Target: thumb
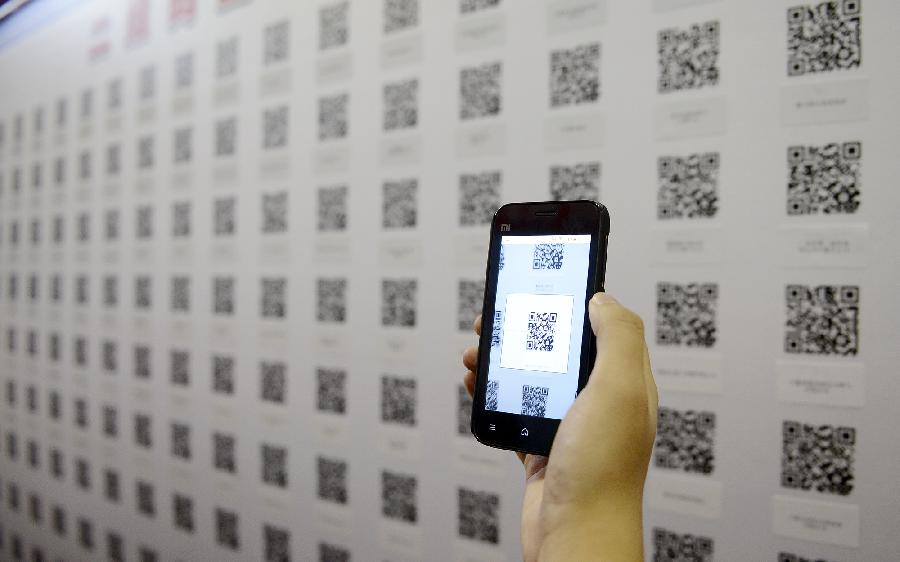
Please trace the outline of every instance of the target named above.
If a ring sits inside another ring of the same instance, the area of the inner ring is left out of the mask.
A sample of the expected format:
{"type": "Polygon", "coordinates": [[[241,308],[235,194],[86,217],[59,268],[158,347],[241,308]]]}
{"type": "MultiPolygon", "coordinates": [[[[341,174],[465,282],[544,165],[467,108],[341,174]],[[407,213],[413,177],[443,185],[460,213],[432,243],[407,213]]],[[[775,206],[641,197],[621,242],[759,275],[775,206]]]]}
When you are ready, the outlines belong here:
{"type": "Polygon", "coordinates": [[[644,375],[645,344],[643,322],[639,316],[623,306],[613,297],[605,293],[596,293],[589,303],[589,316],[592,328],[597,340],[597,354],[593,371],[586,388],[602,387],[607,399],[623,400],[622,406],[640,403],[646,407],[647,396],[646,381],[644,375]]]}

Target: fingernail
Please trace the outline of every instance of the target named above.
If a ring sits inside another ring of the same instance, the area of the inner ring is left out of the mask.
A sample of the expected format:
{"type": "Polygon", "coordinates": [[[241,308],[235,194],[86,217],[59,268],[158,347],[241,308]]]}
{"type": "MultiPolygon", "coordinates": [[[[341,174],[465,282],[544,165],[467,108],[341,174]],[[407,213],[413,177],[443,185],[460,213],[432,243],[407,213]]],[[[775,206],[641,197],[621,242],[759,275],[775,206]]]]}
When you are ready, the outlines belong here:
{"type": "Polygon", "coordinates": [[[596,305],[609,304],[618,304],[618,301],[613,297],[607,293],[603,292],[598,292],[592,297],[591,302],[596,305]]]}

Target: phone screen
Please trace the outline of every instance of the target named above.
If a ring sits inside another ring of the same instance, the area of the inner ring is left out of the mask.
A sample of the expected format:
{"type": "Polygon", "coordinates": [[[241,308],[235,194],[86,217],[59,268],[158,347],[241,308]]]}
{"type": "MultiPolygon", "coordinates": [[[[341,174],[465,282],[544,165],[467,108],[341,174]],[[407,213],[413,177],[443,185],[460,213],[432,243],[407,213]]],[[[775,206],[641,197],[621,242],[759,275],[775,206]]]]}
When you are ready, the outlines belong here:
{"type": "Polygon", "coordinates": [[[590,263],[591,234],[555,234],[551,235],[505,235],[501,237],[488,373],[484,406],[485,410],[555,419],[563,418],[575,398],[578,391],[588,276],[590,263]]]}

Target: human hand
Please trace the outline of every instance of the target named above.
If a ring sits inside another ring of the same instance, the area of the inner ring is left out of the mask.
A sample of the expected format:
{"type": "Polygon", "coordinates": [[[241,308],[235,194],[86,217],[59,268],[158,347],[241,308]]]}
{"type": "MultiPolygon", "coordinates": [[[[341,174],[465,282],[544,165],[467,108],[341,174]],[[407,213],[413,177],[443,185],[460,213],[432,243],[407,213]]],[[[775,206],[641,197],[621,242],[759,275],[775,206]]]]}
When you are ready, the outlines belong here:
{"type": "MultiPolygon", "coordinates": [[[[519,455],[524,462],[526,483],[521,529],[524,560],[642,560],[642,503],[643,487],[656,430],[657,391],[650,367],[641,318],[609,296],[599,292],[589,303],[589,317],[597,342],[597,358],[590,378],[559,426],[549,458],[535,455],[519,455]]],[[[463,361],[468,370],[463,381],[471,394],[474,389],[477,347],[464,351],[463,361]]],[[[476,321],[476,332],[480,334],[480,316],[476,321]]]]}

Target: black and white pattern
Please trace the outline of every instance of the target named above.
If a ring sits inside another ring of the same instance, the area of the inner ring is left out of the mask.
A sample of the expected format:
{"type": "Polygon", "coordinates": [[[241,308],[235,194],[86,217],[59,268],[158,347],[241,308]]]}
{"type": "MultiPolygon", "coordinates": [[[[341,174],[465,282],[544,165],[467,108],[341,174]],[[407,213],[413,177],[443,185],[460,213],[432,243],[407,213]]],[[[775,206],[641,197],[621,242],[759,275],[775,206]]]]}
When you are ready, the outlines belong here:
{"type": "Polygon", "coordinates": [[[151,375],[151,358],[150,347],[143,345],[136,345],[133,350],[134,368],[134,377],[140,379],[149,379],[151,375]]]}
{"type": "Polygon", "coordinates": [[[525,349],[531,351],[552,351],[554,346],[557,323],[557,313],[553,312],[541,312],[533,311],[529,313],[525,346],[525,349]]]}
{"type": "Polygon", "coordinates": [[[323,141],[346,138],[349,132],[348,110],[349,108],[349,93],[341,93],[333,95],[319,98],[318,105],[318,140],[323,141]]]}
{"type": "Polygon", "coordinates": [[[191,281],[189,277],[185,276],[176,276],[171,279],[171,299],[170,297],[171,309],[174,312],[189,312],[191,307],[191,297],[190,293],[191,281]]]}
{"type": "Polygon", "coordinates": [[[383,195],[382,218],[382,225],[384,229],[407,228],[414,228],[417,223],[418,189],[418,180],[414,178],[385,181],[382,186],[383,195]]]}
{"type": "Polygon", "coordinates": [[[718,283],[690,283],[682,284],[667,282],[658,282],[657,290],[656,343],[660,345],[698,347],[714,347],[717,336],[717,321],[718,283]]]}
{"type": "Polygon", "coordinates": [[[523,385],[522,390],[522,395],[521,414],[531,416],[544,418],[546,415],[546,408],[549,391],[549,388],[536,386],[523,385]]]}
{"type": "Polygon", "coordinates": [[[235,449],[236,445],[235,436],[219,432],[213,434],[213,467],[217,470],[233,474],[237,470],[235,449]]]}
{"type": "Polygon", "coordinates": [[[473,400],[465,386],[461,384],[457,386],[457,435],[470,436],[471,414],[473,404],[473,400]]]}
{"type": "Polygon", "coordinates": [[[215,122],[215,151],[214,153],[216,157],[225,157],[236,155],[237,139],[237,117],[229,117],[220,119],[215,122]]]}
{"type": "Polygon", "coordinates": [[[113,438],[118,437],[118,411],[114,406],[108,405],[104,405],[102,409],[103,427],[103,432],[106,437],[113,438]]]}
{"type": "Polygon", "coordinates": [[[792,489],[813,490],[823,493],[845,496],[850,494],[854,487],[855,474],[854,465],[856,438],[856,430],[851,427],[828,425],[812,425],[797,421],[785,420],[782,426],[782,459],[781,482],[783,487],[792,489]]]}
{"type": "Polygon", "coordinates": [[[213,280],[213,313],[217,315],[230,315],[234,313],[235,281],[233,277],[215,277],[213,280]]]}
{"type": "Polygon", "coordinates": [[[184,532],[193,533],[194,529],[194,503],[192,498],[188,496],[177,493],[173,495],[173,519],[174,527],[179,530],[184,532]]]}
{"type": "Polygon", "coordinates": [[[266,66],[280,62],[287,61],[290,56],[290,30],[289,21],[284,20],[265,26],[263,34],[263,62],[266,66]]]}
{"type": "Polygon", "coordinates": [[[559,270],[563,268],[564,252],[564,245],[553,243],[535,244],[532,262],[532,270],[559,270]]]}
{"type": "Polygon", "coordinates": [[[475,280],[467,280],[463,279],[458,281],[457,322],[457,327],[460,331],[469,332],[472,328],[476,316],[481,313],[484,298],[485,282],[483,279],[475,280]]]}
{"type": "Polygon", "coordinates": [[[786,289],[786,315],[785,352],[795,354],[835,355],[856,356],[859,350],[859,322],[860,288],[854,285],[821,285],[817,286],[797,285],[789,285],[786,289]]]}
{"type": "Polygon", "coordinates": [[[499,544],[500,506],[499,494],[483,491],[478,491],[460,486],[457,490],[458,500],[458,535],[465,538],[491,544],[499,544]]]}
{"type": "Polygon", "coordinates": [[[226,197],[218,198],[213,201],[213,232],[216,237],[234,235],[236,231],[236,198],[232,196],[226,197]]]}
{"type": "Polygon", "coordinates": [[[317,298],[316,302],[317,318],[318,322],[341,323],[346,322],[347,316],[347,278],[321,278],[317,280],[317,298]]]}
{"type": "Polygon", "coordinates": [[[567,49],[561,49],[550,51],[550,104],[552,108],[596,102],[600,96],[600,43],[594,42],[567,49]]]}
{"type": "Polygon", "coordinates": [[[383,130],[388,131],[413,128],[418,124],[418,100],[419,82],[417,78],[385,84],[383,91],[384,110],[383,115],[383,130]]]}
{"type": "Polygon", "coordinates": [[[286,402],[287,389],[287,367],[286,363],[279,361],[264,361],[260,363],[260,399],[264,402],[283,404],[286,402]]]}
{"type": "Polygon", "coordinates": [[[715,449],[715,434],[716,414],[710,411],[680,410],[661,406],[658,411],[658,426],[654,454],[654,467],[676,470],[692,473],[710,474],[714,471],[715,449]]]}
{"type": "Polygon", "coordinates": [[[286,317],[286,296],[287,282],[286,278],[263,278],[261,281],[261,316],[264,318],[273,318],[280,319],[286,317]]]}
{"type": "Polygon", "coordinates": [[[185,460],[190,460],[191,456],[190,425],[175,422],[171,424],[171,456],[185,460]]]}
{"type": "Polygon", "coordinates": [[[212,389],[214,393],[230,395],[234,393],[234,360],[231,356],[215,355],[212,359],[212,389]]]}
{"type": "Polygon", "coordinates": [[[316,368],[316,406],[318,411],[323,412],[328,412],[336,414],[342,414],[346,413],[347,394],[346,389],[347,374],[345,370],[324,368],[316,368]]]}
{"type": "Polygon", "coordinates": [[[417,27],[419,23],[419,0],[384,0],[383,11],[383,30],[385,34],[389,34],[412,28],[417,27]]]}
{"type": "Polygon", "coordinates": [[[261,448],[262,482],[266,484],[284,488],[288,486],[287,460],[288,452],[286,447],[272,445],[264,443],[261,448]]]}
{"type": "Polygon", "coordinates": [[[472,13],[491,8],[497,7],[501,4],[501,0],[459,0],[459,5],[460,13],[465,14],[472,13]]]}
{"type": "Polygon", "coordinates": [[[145,240],[153,237],[154,231],[153,225],[154,223],[154,208],[149,205],[141,205],[136,210],[135,233],[136,238],[145,240]]]}
{"type": "Polygon", "coordinates": [[[459,182],[459,226],[481,226],[490,224],[494,214],[501,205],[501,196],[500,191],[502,180],[502,173],[498,170],[475,173],[465,173],[460,175],[459,182]]]}
{"type": "Polygon", "coordinates": [[[143,448],[149,449],[153,446],[152,433],[152,420],[149,415],[143,414],[135,414],[134,419],[134,438],[135,444],[143,448]]]}
{"type": "Polygon", "coordinates": [[[658,527],[653,529],[653,562],[713,562],[714,541],[707,537],[688,533],[682,534],[658,527]]]}
{"type": "Polygon", "coordinates": [[[719,180],[720,156],[718,152],[695,153],[684,156],[669,155],[659,157],[657,165],[658,178],[657,215],[659,219],[702,218],[710,218],[716,215],[719,203],[718,186],[719,180]]]}
{"type": "Polygon", "coordinates": [[[266,524],[263,526],[264,552],[264,558],[265,562],[291,562],[291,557],[290,532],[286,529],[266,524]]]}
{"type": "Polygon", "coordinates": [[[495,380],[488,380],[486,386],[485,410],[495,411],[498,409],[499,389],[499,381],[495,380]]]}
{"type": "Polygon", "coordinates": [[[814,5],[801,5],[792,7],[787,10],[787,72],[789,76],[799,76],[809,74],[856,68],[861,66],[861,0],[827,0],[814,5]]]}
{"type": "Polygon", "coordinates": [[[235,551],[240,550],[239,516],[236,512],[220,508],[215,508],[215,515],[216,543],[219,545],[235,551]]]}
{"type": "Polygon", "coordinates": [[[317,228],[319,232],[338,231],[346,230],[347,226],[347,196],[348,190],[346,186],[320,187],[317,192],[317,228]]]}
{"type": "Polygon", "coordinates": [[[417,381],[413,378],[384,375],[381,378],[381,420],[385,423],[415,426],[417,422],[417,381]]]}
{"type": "Polygon", "coordinates": [[[287,191],[279,191],[281,192],[265,193],[262,194],[262,233],[267,234],[283,233],[288,231],[288,195],[287,191]]]}
{"type": "Polygon", "coordinates": [[[713,20],[702,23],[694,24],[687,28],[670,28],[659,31],[658,36],[659,75],[658,82],[658,91],[663,94],[683,90],[714,86],[719,83],[720,71],[719,64],[720,40],[720,29],[718,21],[713,20]]]}
{"type": "Polygon", "coordinates": [[[326,50],[342,46],[347,44],[349,40],[349,2],[345,0],[321,6],[319,9],[319,46],[320,50],[326,50]]]}
{"type": "Polygon", "coordinates": [[[416,523],[418,518],[417,501],[417,480],[416,476],[384,470],[381,476],[382,515],[387,518],[409,523],[416,523]]]}
{"type": "Polygon", "coordinates": [[[275,107],[264,109],[262,117],[262,126],[263,124],[262,137],[263,141],[262,146],[264,150],[269,150],[286,147],[288,143],[289,117],[289,110],[287,104],[275,107]]]}
{"type": "Polygon", "coordinates": [[[190,353],[185,350],[172,350],[170,353],[170,382],[175,386],[188,386],[190,383],[190,353]]]}
{"type": "Polygon", "coordinates": [[[787,214],[793,215],[838,214],[852,214],[857,212],[860,205],[861,171],[861,141],[853,141],[841,143],[829,143],[822,145],[801,145],[788,147],[787,160],[789,174],[787,188],[787,214]]]}
{"type": "Polygon", "coordinates": [[[348,500],[347,476],[348,466],[346,461],[337,459],[319,456],[317,459],[317,489],[318,498],[322,500],[339,504],[346,504],[348,500]]]}
{"type": "Polygon", "coordinates": [[[460,72],[460,119],[464,121],[481,118],[498,116],[501,112],[502,98],[502,64],[497,61],[476,66],[463,68],[460,72]]]}
{"type": "Polygon", "coordinates": [[[191,233],[191,213],[192,205],[190,201],[180,201],[172,204],[172,237],[188,237],[191,233]]]}
{"type": "Polygon", "coordinates": [[[236,75],[238,70],[238,60],[239,40],[236,36],[218,42],[216,45],[216,56],[215,69],[216,77],[220,79],[236,75]]]}
{"type": "Polygon", "coordinates": [[[491,334],[491,342],[490,346],[493,348],[499,348],[501,343],[503,322],[504,314],[502,310],[495,310],[493,320],[491,334]]]}
{"type": "Polygon", "coordinates": [[[558,201],[588,200],[599,201],[600,193],[600,183],[601,167],[600,162],[592,161],[567,165],[554,165],[550,167],[550,191],[551,199],[558,201]]]}
{"type": "Polygon", "coordinates": [[[417,296],[418,282],[414,279],[383,279],[382,284],[382,300],[381,311],[382,325],[390,327],[416,327],[417,296]]]}

